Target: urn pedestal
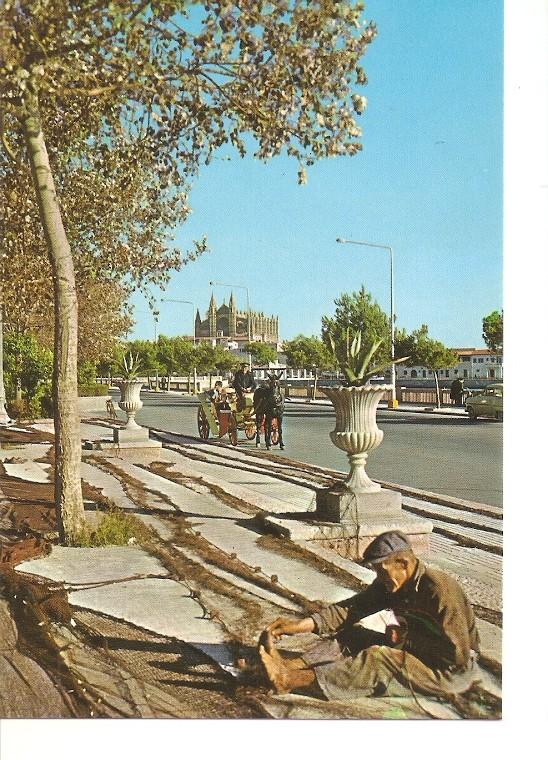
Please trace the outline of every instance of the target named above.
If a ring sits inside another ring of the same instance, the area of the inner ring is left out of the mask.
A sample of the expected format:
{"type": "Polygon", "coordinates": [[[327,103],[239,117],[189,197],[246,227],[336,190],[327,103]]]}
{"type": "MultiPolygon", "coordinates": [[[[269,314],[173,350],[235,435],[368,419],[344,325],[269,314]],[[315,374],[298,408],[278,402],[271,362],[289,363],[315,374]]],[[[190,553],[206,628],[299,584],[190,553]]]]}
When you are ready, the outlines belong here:
{"type": "Polygon", "coordinates": [[[137,423],[135,419],[136,413],[142,408],[143,404],[140,398],[140,392],[144,382],[133,380],[126,380],[117,383],[121,393],[121,397],[118,403],[119,408],[125,412],[127,420],[124,430],[133,430],[142,429],[137,423]]]}
{"type": "Polygon", "coordinates": [[[381,485],[371,480],[365,471],[365,467],[369,452],[375,449],[381,444],[384,434],[377,426],[376,413],[379,402],[385,392],[392,388],[388,385],[365,385],[367,386],[326,388],[325,393],[332,402],[336,416],[335,428],[330,434],[331,440],[335,446],[346,452],[350,463],[350,473],[345,482],[346,487],[352,494],[369,494],[378,493],[381,489],[381,485]]]}
{"type": "Polygon", "coordinates": [[[136,413],[142,408],[143,404],[140,398],[140,392],[144,382],[134,380],[125,380],[117,383],[121,393],[121,397],[118,403],[119,408],[126,413],[127,422],[124,428],[113,428],[113,435],[114,447],[121,448],[161,447],[161,443],[150,439],[148,429],[141,426],[136,422],[135,417],[136,413]]]}

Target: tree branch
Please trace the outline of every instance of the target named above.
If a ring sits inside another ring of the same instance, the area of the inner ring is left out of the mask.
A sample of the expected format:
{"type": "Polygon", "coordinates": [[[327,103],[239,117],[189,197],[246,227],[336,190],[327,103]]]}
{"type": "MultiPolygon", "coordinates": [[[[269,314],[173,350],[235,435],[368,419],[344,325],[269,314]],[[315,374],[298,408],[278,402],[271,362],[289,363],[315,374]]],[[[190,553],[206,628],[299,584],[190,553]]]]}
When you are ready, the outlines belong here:
{"type": "Polygon", "coordinates": [[[0,109],[0,138],[3,146],[8,156],[17,167],[21,167],[21,162],[19,158],[9,144],[5,131],[4,125],[5,119],[5,113],[4,109],[0,109]]]}

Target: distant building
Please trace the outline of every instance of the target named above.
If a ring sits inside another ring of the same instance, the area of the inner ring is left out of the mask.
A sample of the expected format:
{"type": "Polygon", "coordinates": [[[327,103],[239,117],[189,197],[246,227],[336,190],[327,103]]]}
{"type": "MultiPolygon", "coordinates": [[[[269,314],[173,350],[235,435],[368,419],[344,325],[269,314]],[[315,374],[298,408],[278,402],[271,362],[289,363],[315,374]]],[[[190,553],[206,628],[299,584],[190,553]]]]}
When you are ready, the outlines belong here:
{"type": "Polygon", "coordinates": [[[235,343],[239,347],[250,340],[278,345],[279,341],[279,328],[277,315],[267,316],[262,312],[250,311],[249,316],[247,310],[238,310],[234,296],[231,294],[228,305],[223,304],[218,308],[213,294],[205,317],[201,319],[199,310],[196,314],[195,329],[196,340],[207,340],[233,348],[235,343]],[[248,318],[250,323],[248,328],[248,318]]]}
{"type": "MultiPolygon", "coordinates": [[[[464,348],[452,348],[459,358],[459,362],[455,367],[439,370],[439,380],[452,380],[456,378],[477,380],[502,381],[503,377],[503,354],[488,349],[464,348]]],[[[396,367],[396,378],[401,381],[412,379],[433,379],[433,371],[421,366],[407,367],[399,363],[396,367]]]]}

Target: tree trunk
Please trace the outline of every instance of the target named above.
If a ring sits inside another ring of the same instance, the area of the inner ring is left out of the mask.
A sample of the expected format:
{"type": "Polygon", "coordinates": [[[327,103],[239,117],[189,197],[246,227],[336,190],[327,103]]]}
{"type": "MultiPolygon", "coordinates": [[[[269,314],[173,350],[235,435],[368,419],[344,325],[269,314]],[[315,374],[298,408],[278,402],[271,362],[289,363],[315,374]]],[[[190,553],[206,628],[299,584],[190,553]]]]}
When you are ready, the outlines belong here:
{"type": "MultiPolygon", "coordinates": [[[[6,399],[4,382],[3,363],[3,304],[0,297],[0,425],[7,425],[10,421],[9,415],[7,413],[5,406],[6,399]]],[[[0,294],[1,292],[2,283],[0,283],[0,294]]]]}
{"type": "Polygon", "coordinates": [[[312,396],[313,400],[316,400],[317,389],[318,373],[316,368],[314,368],[314,379],[313,390],[313,394],[312,396]]]}
{"type": "Polygon", "coordinates": [[[85,523],[80,472],[81,452],[80,422],[77,404],[77,350],[78,316],[74,269],[72,256],[62,219],[42,129],[37,95],[27,90],[23,121],[24,135],[40,214],[51,264],[54,287],[55,320],[53,390],[54,425],[55,429],[55,500],[58,529],[63,543],[73,544],[85,523]]]}
{"type": "Polygon", "coordinates": [[[441,403],[440,394],[439,383],[438,372],[435,370],[433,371],[435,380],[437,408],[441,408],[441,403]]]}

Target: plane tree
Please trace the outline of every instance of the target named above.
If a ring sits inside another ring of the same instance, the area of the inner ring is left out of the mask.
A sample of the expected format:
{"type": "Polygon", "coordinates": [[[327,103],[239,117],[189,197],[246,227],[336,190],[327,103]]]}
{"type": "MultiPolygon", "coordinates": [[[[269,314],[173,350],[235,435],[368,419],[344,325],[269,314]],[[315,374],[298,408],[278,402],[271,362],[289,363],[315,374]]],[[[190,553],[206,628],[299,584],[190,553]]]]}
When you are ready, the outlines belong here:
{"type": "Polygon", "coordinates": [[[487,347],[495,352],[502,352],[503,348],[503,313],[495,310],[482,319],[482,336],[487,347]]]}
{"type": "Polygon", "coordinates": [[[418,329],[407,335],[404,330],[399,333],[396,348],[396,356],[404,354],[410,358],[404,363],[408,366],[422,366],[433,371],[436,391],[436,406],[441,408],[441,401],[439,381],[439,372],[444,369],[450,369],[458,364],[458,356],[452,349],[448,348],[440,341],[434,339],[429,336],[427,325],[423,325],[418,329]]]}
{"type": "Polygon", "coordinates": [[[219,374],[223,375],[234,372],[238,366],[240,359],[230,351],[225,349],[221,346],[217,345],[215,348],[213,362],[215,368],[219,374]]]}
{"type": "Polygon", "coordinates": [[[318,375],[323,371],[334,368],[334,359],[321,339],[315,336],[308,337],[303,335],[297,335],[294,339],[285,342],[283,346],[283,350],[287,358],[287,362],[288,366],[297,369],[302,368],[314,372],[313,400],[316,398],[318,375]]]}
{"type": "MultiPolygon", "coordinates": [[[[206,0],[202,2],[113,0],[107,4],[90,0],[5,0],[0,10],[0,128],[3,150],[14,162],[28,163],[52,271],[55,297],[54,414],[56,437],[55,493],[61,537],[73,543],[83,523],[76,386],[78,324],[75,263],[71,247],[69,214],[63,214],[52,126],[64,135],[67,154],[105,160],[106,175],[118,165],[126,170],[128,184],[140,171],[155,167],[156,182],[146,175],[158,197],[171,197],[175,205],[202,164],[209,162],[218,147],[231,143],[242,156],[252,146],[256,157],[266,160],[285,151],[300,161],[299,180],[306,182],[306,166],[323,157],[355,154],[360,148],[360,131],[354,116],[364,111],[366,100],[354,87],[367,81],[359,60],[375,34],[375,26],[362,20],[363,4],[349,0],[272,0],[267,4],[252,0],[206,0]]],[[[91,250],[91,263],[98,265],[99,247],[91,250]]],[[[111,206],[123,203],[123,197],[112,193],[111,206]]],[[[135,255],[131,248],[121,257],[135,255]]],[[[153,202],[148,211],[156,214],[153,202]]]]}
{"type": "Polygon", "coordinates": [[[276,362],[277,358],[277,352],[276,347],[270,344],[259,341],[250,341],[244,345],[244,351],[251,355],[253,362],[258,365],[267,365],[272,362],[276,362]]]}

